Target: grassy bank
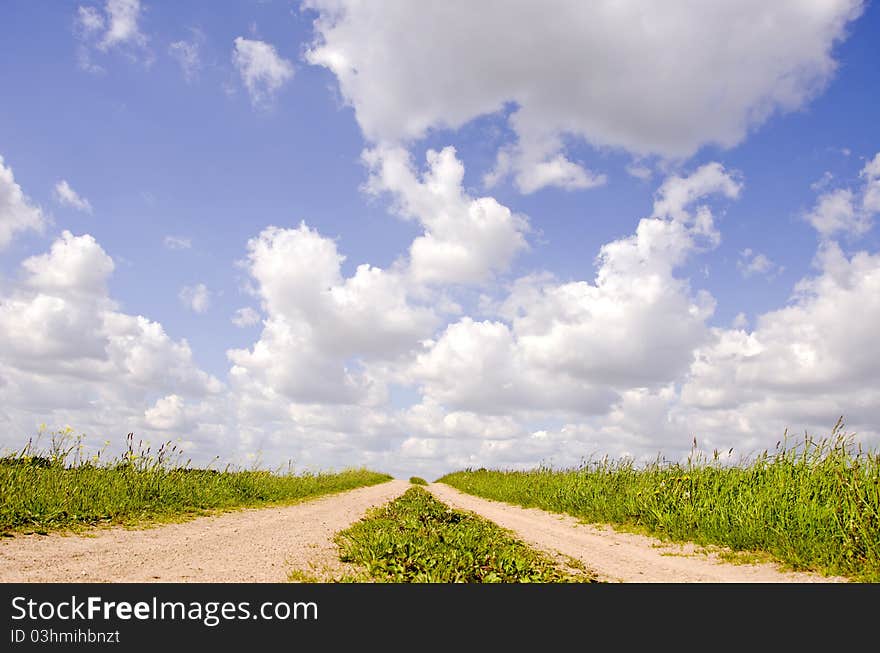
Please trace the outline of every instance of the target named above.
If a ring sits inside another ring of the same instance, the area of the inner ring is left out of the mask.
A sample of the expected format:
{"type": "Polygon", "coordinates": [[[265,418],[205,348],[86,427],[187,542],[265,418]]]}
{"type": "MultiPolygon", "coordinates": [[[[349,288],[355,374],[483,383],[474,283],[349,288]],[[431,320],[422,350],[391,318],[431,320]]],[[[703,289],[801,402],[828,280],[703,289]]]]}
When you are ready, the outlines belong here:
{"type": "Polygon", "coordinates": [[[199,514],[213,510],[291,502],[391,480],[390,476],[362,469],[350,469],[335,473],[278,473],[265,470],[201,469],[179,464],[180,452],[172,445],[164,445],[154,452],[137,444],[129,435],[127,451],[118,458],[102,461],[99,453],[85,460],[78,446],[65,437],[54,437],[47,450],[41,451],[30,445],[15,454],[0,458],[0,534],[15,531],[44,531],[110,523],[133,523],[199,514]]]}
{"type": "Polygon", "coordinates": [[[362,520],[337,535],[336,541],[340,548],[342,561],[363,565],[367,577],[378,582],[429,583],[446,583],[455,582],[478,583],[575,582],[586,578],[560,571],[549,558],[529,548],[496,525],[473,514],[450,509],[421,487],[411,487],[402,496],[383,507],[374,509],[362,520]]]}
{"type": "Polygon", "coordinates": [[[589,522],[628,525],[673,539],[726,546],[736,551],[764,552],[795,569],[846,576],[862,582],[880,582],[880,453],[865,452],[853,447],[851,438],[841,433],[839,423],[829,438],[815,442],[808,437],[794,448],[784,445],[734,466],[721,464],[717,452],[710,461],[694,456],[685,464],[655,463],[638,467],[630,461],[600,460],[577,469],[520,471],[465,470],[447,475],[437,480],[474,495],[573,515],[589,522]]]}

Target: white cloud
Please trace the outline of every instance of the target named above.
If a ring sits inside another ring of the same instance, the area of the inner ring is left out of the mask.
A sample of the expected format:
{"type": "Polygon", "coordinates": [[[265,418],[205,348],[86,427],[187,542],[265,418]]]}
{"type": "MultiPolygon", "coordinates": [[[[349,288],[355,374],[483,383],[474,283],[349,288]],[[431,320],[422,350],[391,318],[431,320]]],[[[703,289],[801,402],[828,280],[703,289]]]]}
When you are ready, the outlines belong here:
{"type": "Polygon", "coordinates": [[[85,34],[91,34],[103,30],[105,25],[104,17],[99,10],[94,7],[88,6],[79,6],[77,12],[77,20],[78,26],[82,29],[85,34]]]}
{"type": "Polygon", "coordinates": [[[626,168],[627,173],[634,177],[643,181],[649,181],[653,176],[653,172],[650,167],[637,163],[630,163],[626,168]]]}
{"type": "Polygon", "coordinates": [[[338,253],[335,243],[302,223],[297,229],[268,228],[248,243],[247,269],[256,283],[266,317],[260,340],[249,349],[230,350],[227,354],[233,365],[230,375],[242,393],[303,403],[374,403],[384,396],[384,383],[364,366],[369,363],[391,362],[415,349],[435,328],[437,320],[431,308],[410,304],[405,280],[399,273],[361,264],[351,277],[343,278],[340,267],[344,257],[338,253]]]}
{"type": "MultiPolygon", "coordinates": [[[[787,429],[791,438],[789,446],[806,431],[818,439],[826,435],[838,416],[845,415],[849,431],[869,446],[880,441],[876,418],[880,408],[880,352],[873,326],[880,320],[880,255],[860,252],[847,257],[835,243],[823,243],[816,260],[818,273],[800,281],[788,306],[756,316],[752,331],[744,314],[738,314],[731,329],[710,328],[684,368],[648,388],[635,379],[618,376],[617,394],[593,413],[567,411],[558,400],[553,411],[534,414],[534,403],[497,411],[491,400],[530,378],[511,354],[521,354],[522,348],[510,343],[513,335],[522,343],[516,323],[509,331],[502,325],[485,323],[475,332],[495,333],[493,340],[460,340],[456,349],[436,358],[448,366],[448,373],[426,381],[426,399],[406,412],[404,423],[410,436],[396,454],[407,464],[436,472],[465,467],[533,467],[539,462],[574,466],[591,455],[630,456],[644,462],[655,459],[659,451],[666,460],[685,460],[693,436],[699,440],[698,450],[710,456],[716,448],[723,458],[749,456],[773,447],[787,429]],[[508,341],[501,350],[491,343],[508,341]]],[[[559,387],[559,372],[550,387],[559,387]]],[[[596,375],[604,382],[615,383],[604,375],[596,375]]]]}
{"type": "Polygon", "coordinates": [[[805,217],[821,235],[828,237],[840,232],[859,235],[864,233],[871,227],[866,215],[858,211],[854,203],[854,196],[852,191],[848,189],[838,189],[822,194],[818,199],[816,205],[805,217]]]}
{"type": "Polygon", "coordinates": [[[587,3],[571,0],[537,3],[520,0],[490,0],[476,4],[459,0],[429,7],[403,2],[357,2],[353,0],[308,0],[304,5],[320,13],[315,22],[316,39],[305,55],[310,63],[327,67],[336,75],[342,95],[352,107],[366,139],[376,144],[405,143],[424,137],[431,129],[457,128],[477,117],[506,111],[517,141],[501,148],[494,181],[509,170],[527,193],[543,184],[581,189],[602,179],[571,160],[564,151],[567,136],[597,147],[622,148],[638,156],[687,157],[708,143],[731,148],[774,113],[799,109],[825,88],[837,68],[832,48],[846,37],[847,26],[863,11],[862,0],[831,0],[822,3],[745,1],[688,3],[587,3]]]}
{"type": "Polygon", "coordinates": [[[516,419],[509,415],[487,415],[483,413],[464,410],[449,410],[432,400],[428,399],[407,409],[401,418],[409,433],[417,433],[420,437],[407,439],[402,445],[403,454],[408,456],[420,454],[414,448],[430,448],[426,453],[430,456],[435,453],[436,443],[431,443],[433,439],[454,439],[503,440],[514,439],[522,435],[523,431],[516,419]]]}
{"type": "Polygon", "coordinates": [[[183,305],[195,312],[201,314],[206,313],[210,306],[212,293],[208,289],[203,283],[199,283],[193,286],[184,286],[180,291],[178,296],[183,305]]]}
{"type": "Polygon", "coordinates": [[[22,268],[30,274],[26,282],[30,286],[41,291],[75,294],[102,295],[106,292],[106,280],[115,268],[113,261],[100,247],[92,236],[87,234],[77,237],[68,231],[64,231],[59,239],[53,242],[49,253],[30,257],[22,263],[22,268]]]}
{"type": "MultiPolygon", "coordinates": [[[[719,242],[715,201],[736,199],[744,187],[736,174],[712,162],[688,174],[669,176],[658,188],[651,211],[629,235],[605,244],[598,253],[594,280],[561,281],[541,272],[516,280],[501,300],[489,296],[480,306],[488,317],[459,316],[444,324],[436,292],[426,292],[412,256],[384,269],[362,264],[346,277],[338,244],[302,223],[296,228],[269,227],[249,241],[245,265],[261,309],[239,308],[232,321],[263,326],[251,347],[230,350],[229,388],[198,368],[186,340],[173,340],[159,323],[121,312],[106,290],[114,262],[91,236],[63,232],[46,254],[30,257],[21,264],[22,280],[0,294],[0,424],[7,433],[20,433],[41,422],[70,423],[102,436],[131,431],[188,437],[189,447],[228,457],[260,449],[273,464],[281,455],[318,468],[360,463],[402,474],[422,470],[426,476],[465,466],[533,467],[538,461],[574,465],[593,453],[651,459],[660,451],[671,459],[687,454],[693,436],[705,447],[743,452],[772,445],[786,427],[826,429],[843,413],[864,437],[878,437],[875,415],[880,411],[880,352],[873,332],[880,319],[880,255],[863,252],[847,255],[830,238],[822,238],[814,274],[801,281],[785,307],[752,318],[739,314],[730,328],[709,328],[715,300],[679,276],[684,262],[719,242]],[[391,404],[395,386],[412,393],[408,402],[391,404]]],[[[476,201],[462,189],[462,166],[451,149],[430,154],[425,172],[415,171],[404,151],[389,149],[373,155],[369,186],[392,194],[401,213],[419,221],[427,233],[449,219],[456,240],[483,243],[471,212],[476,201]]],[[[865,166],[853,206],[862,206],[874,176],[875,159],[865,166]]],[[[525,231],[503,207],[494,204],[504,235],[525,231]]],[[[483,273],[502,269],[509,257],[481,253],[483,273]]],[[[759,253],[749,250],[742,263],[753,264],[759,253]]]]}
{"type": "Polygon", "coordinates": [[[186,425],[185,410],[185,402],[183,398],[175,394],[171,394],[156,401],[155,405],[145,410],[144,415],[146,424],[151,427],[163,431],[180,431],[186,425]]]}
{"type": "Polygon", "coordinates": [[[30,230],[40,231],[44,228],[46,220],[40,208],[32,203],[15,180],[11,167],[4,165],[4,159],[0,154],[0,249],[5,248],[17,233],[30,230]]]}
{"type": "Polygon", "coordinates": [[[75,30],[82,43],[78,53],[79,66],[88,72],[98,73],[103,72],[103,68],[92,61],[92,49],[104,54],[115,49],[120,50],[134,60],[142,55],[145,65],[151,65],[153,56],[148,47],[148,37],[141,31],[139,23],[143,11],[139,0],[106,0],[102,11],[94,6],[78,6],[75,22],[75,30]]]}
{"type": "Polygon", "coordinates": [[[197,402],[207,400],[224,390],[221,382],[197,368],[186,340],[173,341],[160,324],[143,317],[122,313],[107,293],[107,282],[113,270],[113,261],[91,236],[65,233],[51,245],[50,252],[27,259],[22,263],[23,280],[0,296],[0,370],[0,404],[3,408],[4,431],[10,434],[33,433],[39,423],[72,425],[100,442],[108,437],[119,438],[129,431],[142,432],[147,427],[145,413],[156,401],[156,397],[175,395],[197,402]]]}
{"type": "Polygon", "coordinates": [[[92,207],[90,203],[87,199],[80,196],[69,184],[66,180],[61,180],[54,186],[54,192],[56,200],[60,203],[88,213],[92,213],[92,207]]]}
{"type": "Polygon", "coordinates": [[[717,162],[713,162],[702,166],[692,174],[684,178],[674,175],[668,177],[657,191],[653,213],[655,217],[667,216],[676,220],[687,220],[689,216],[686,208],[695,201],[707,195],[717,193],[731,199],[738,198],[743,184],[737,180],[736,175],[726,171],[722,165],[717,162]]]}
{"type": "Polygon", "coordinates": [[[186,237],[170,235],[164,237],[163,243],[166,248],[174,250],[190,249],[192,245],[191,239],[186,237]]]}
{"type": "Polygon", "coordinates": [[[257,40],[251,40],[238,36],[234,41],[232,60],[237,69],[255,107],[264,107],[270,105],[275,95],[285,83],[289,81],[294,75],[294,68],[291,62],[281,57],[271,44],[257,40]]]}
{"type": "Polygon", "coordinates": [[[107,29],[102,38],[99,47],[105,50],[116,45],[130,42],[145,45],[147,38],[141,32],[138,25],[141,9],[140,0],[107,0],[105,8],[108,19],[107,29]]]}
{"type": "Polygon", "coordinates": [[[867,233],[873,225],[873,218],[880,210],[880,152],[872,160],[867,163],[860,172],[860,178],[865,180],[859,194],[848,188],[839,188],[822,193],[818,198],[815,207],[805,215],[805,219],[816,229],[823,238],[830,238],[838,234],[843,234],[856,237],[867,233]]]}
{"type": "Polygon", "coordinates": [[[880,256],[861,252],[847,258],[835,243],[826,243],[821,247],[817,261],[820,274],[800,281],[790,305],[758,316],[754,330],[715,330],[712,342],[700,350],[682,389],[682,403],[705,417],[712,414],[723,423],[728,417],[724,411],[736,411],[758,431],[762,417],[777,423],[830,426],[839,414],[846,415],[850,422],[867,426],[867,434],[878,428],[871,418],[880,408],[879,376],[880,352],[873,326],[880,317],[880,256]],[[857,315],[858,319],[840,319],[857,315]]]}
{"type": "Polygon", "coordinates": [[[559,410],[590,413],[604,411],[612,397],[602,385],[593,383],[593,379],[582,379],[561,368],[537,365],[530,360],[528,344],[517,338],[517,334],[502,322],[476,322],[466,317],[447,328],[417,359],[411,371],[412,378],[421,384],[423,394],[430,403],[447,407],[453,410],[498,416],[526,410],[559,410]]]}
{"type": "Polygon", "coordinates": [[[260,323],[261,317],[257,311],[251,307],[244,307],[236,310],[231,320],[234,325],[240,328],[244,328],[255,325],[260,323]]]}
{"type": "Polygon", "coordinates": [[[756,275],[760,275],[772,278],[784,271],[784,267],[777,264],[772,261],[764,254],[754,251],[750,248],[746,248],[740,252],[739,259],[737,262],[737,267],[743,276],[747,278],[756,275]]]}
{"type": "Polygon", "coordinates": [[[607,175],[594,173],[580,164],[572,161],[560,152],[561,145],[558,139],[546,138],[544,143],[539,144],[533,143],[528,147],[520,143],[514,146],[508,146],[499,151],[495,167],[484,176],[483,180],[486,187],[492,187],[512,173],[517,187],[522,194],[530,194],[546,187],[553,186],[568,190],[587,189],[605,185],[607,181],[607,175]]]}
{"type": "Polygon", "coordinates": [[[498,311],[505,322],[476,322],[467,317],[452,325],[418,357],[411,374],[421,384],[425,398],[451,409],[493,414],[518,411],[551,410],[596,414],[605,413],[619,392],[632,387],[653,387],[670,382],[688,369],[695,348],[709,339],[705,321],[714,311],[714,300],[705,292],[692,293],[687,283],[672,274],[703,241],[717,243],[711,211],[705,203],[693,206],[710,195],[737,197],[741,185],[718,164],[706,164],[687,177],[669,177],[658,192],[653,217],[641,220],[634,235],[604,245],[599,253],[595,285],[581,280],[562,284],[543,274],[519,279],[498,311]]]}
{"type": "MultiPolygon", "coordinates": [[[[684,177],[670,176],[657,192],[653,216],[643,219],[633,235],[608,244],[599,252],[596,281],[560,283],[547,274],[519,279],[493,319],[476,320],[466,315],[442,327],[435,312],[415,300],[434,301],[435,295],[424,295],[408,261],[403,260],[386,270],[361,265],[348,279],[341,274],[342,257],[333,241],[302,224],[296,229],[269,228],[250,241],[245,266],[252,278],[265,316],[259,339],[250,348],[230,350],[230,406],[236,416],[233,430],[243,433],[239,446],[273,446],[316,461],[366,460],[401,473],[414,468],[435,474],[450,466],[505,464],[528,466],[543,458],[575,463],[592,448],[613,452],[645,452],[661,436],[671,443],[684,427],[667,414],[678,404],[675,384],[689,371],[696,348],[712,343],[712,332],[705,324],[714,309],[714,299],[673,274],[692,254],[719,242],[710,205],[714,197],[734,199],[743,187],[733,174],[716,164],[709,164],[684,177]],[[393,411],[389,405],[389,383],[416,388],[415,404],[393,411]],[[668,421],[651,433],[648,422],[662,417],[668,421]]],[[[426,224],[443,214],[467,215],[459,210],[474,201],[461,191],[461,166],[451,150],[430,154],[427,172],[416,174],[404,151],[386,151],[365,155],[373,167],[368,187],[394,193],[397,210],[426,224]]]]}
{"type": "Polygon", "coordinates": [[[439,152],[430,149],[426,155],[428,170],[420,176],[414,170],[407,151],[399,148],[378,148],[366,151],[363,158],[371,173],[366,186],[367,191],[376,194],[387,191],[394,195],[396,211],[406,218],[416,218],[426,231],[414,241],[410,248],[410,272],[417,283],[482,283],[507,270],[515,255],[527,248],[525,235],[529,230],[528,221],[490,197],[473,198],[463,191],[464,168],[453,147],[447,147],[439,152]]]}
{"type": "Polygon", "coordinates": [[[193,30],[195,37],[192,41],[181,40],[174,42],[169,45],[169,54],[178,64],[187,83],[191,83],[197,79],[202,67],[202,63],[200,53],[200,43],[204,40],[204,36],[200,30],[193,30]]]}
{"type": "Polygon", "coordinates": [[[819,191],[824,189],[830,184],[834,177],[833,173],[829,171],[825,171],[822,176],[816,181],[810,184],[810,189],[814,191],[819,191]]]}
{"type": "Polygon", "coordinates": [[[863,211],[869,214],[874,214],[880,212],[880,152],[878,152],[873,159],[866,164],[860,173],[860,177],[865,180],[865,186],[863,190],[862,203],[862,207],[863,211]]]}

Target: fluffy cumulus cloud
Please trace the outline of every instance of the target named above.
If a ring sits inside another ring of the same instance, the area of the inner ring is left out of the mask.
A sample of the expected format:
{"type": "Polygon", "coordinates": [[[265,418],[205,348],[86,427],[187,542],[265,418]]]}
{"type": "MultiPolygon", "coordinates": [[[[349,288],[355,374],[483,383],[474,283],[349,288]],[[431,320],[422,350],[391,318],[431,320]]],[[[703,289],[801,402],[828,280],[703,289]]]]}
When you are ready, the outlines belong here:
{"type": "Polygon", "coordinates": [[[44,228],[46,220],[42,210],[31,201],[24,193],[21,187],[15,180],[11,166],[5,165],[2,155],[0,155],[0,250],[8,246],[13,237],[20,232],[32,230],[40,231],[44,228]]]}
{"type": "Polygon", "coordinates": [[[46,253],[26,259],[21,265],[22,279],[0,297],[0,329],[5,334],[0,344],[0,421],[10,437],[32,436],[39,423],[70,424],[99,439],[122,436],[126,430],[139,432],[164,419],[170,425],[172,402],[156,403],[156,398],[172,395],[197,403],[208,400],[222,391],[223,383],[198,368],[186,340],[173,340],[159,324],[144,317],[121,312],[107,293],[107,282],[115,267],[112,259],[90,235],[76,236],[65,230],[46,253]]]}
{"type": "Polygon", "coordinates": [[[242,390],[268,396],[280,396],[293,403],[368,403],[378,401],[384,394],[384,384],[363,364],[392,361],[416,347],[418,342],[431,334],[437,319],[432,309],[415,304],[408,298],[406,281],[400,274],[365,264],[359,265],[352,276],[345,278],[340,271],[344,258],[337,250],[335,243],[303,223],[296,229],[271,227],[249,242],[246,266],[256,284],[266,318],[260,340],[249,349],[231,350],[228,354],[233,364],[231,376],[242,390]]]}
{"type": "MultiPolygon", "coordinates": [[[[772,446],[788,426],[824,433],[840,413],[867,439],[880,437],[872,418],[880,408],[877,348],[872,327],[880,318],[880,256],[865,252],[845,253],[837,241],[821,236],[813,273],[798,283],[786,307],[748,318],[740,314],[730,328],[709,326],[716,300],[679,274],[689,260],[717,246],[721,237],[716,225],[718,207],[739,197],[745,185],[738,173],[712,162],[684,174],[669,175],[658,187],[651,210],[630,235],[605,244],[598,252],[594,280],[561,282],[548,273],[537,272],[513,281],[503,297],[480,306],[486,317],[444,315],[419,304],[425,285],[476,281],[505,265],[521,246],[496,259],[468,278],[426,276],[414,248],[387,271],[364,265],[345,278],[336,243],[303,224],[295,229],[268,228],[249,244],[246,264],[262,304],[263,332],[251,348],[228,351],[240,446],[295,447],[300,457],[312,461],[364,460],[398,473],[421,471],[428,475],[466,466],[532,467],[539,461],[572,466],[593,455],[629,456],[640,459],[685,457],[695,436],[701,449],[747,454],[772,446]],[[411,388],[408,401],[395,403],[395,388],[411,388]]],[[[461,166],[452,150],[428,153],[426,171],[418,172],[404,150],[370,149],[368,190],[392,193],[398,213],[416,220],[430,233],[447,219],[467,224],[474,199],[461,192],[461,166]]],[[[852,202],[862,211],[871,211],[876,158],[863,167],[852,202]]],[[[189,418],[168,395],[150,414],[155,423],[189,418]]],[[[753,250],[742,254],[743,273],[774,273],[779,270],[753,250]]],[[[505,233],[525,234],[528,226],[502,211],[505,233]]],[[[479,235],[462,238],[479,250],[479,235]]]]}
{"type": "Polygon", "coordinates": [[[594,413],[606,412],[615,390],[668,383],[688,368],[694,348],[709,336],[704,322],[714,311],[714,300],[705,292],[692,292],[687,283],[672,274],[696,248],[718,242],[710,208],[699,200],[712,195],[737,197],[741,185],[718,164],[708,164],[687,177],[672,177],[659,189],[652,216],[641,220],[634,235],[605,245],[599,253],[595,284],[584,281],[560,283],[547,274],[520,278],[498,310],[502,321],[476,322],[467,317],[452,325],[418,359],[413,371],[427,398],[451,407],[493,413],[529,408],[594,413]]]}
{"type": "Polygon", "coordinates": [[[872,228],[874,216],[880,212],[880,154],[865,164],[860,172],[861,186],[855,190],[848,188],[837,188],[822,193],[818,198],[815,207],[805,215],[805,219],[826,239],[841,235],[856,237],[863,235],[872,228]]]}
{"type": "Polygon", "coordinates": [[[856,204],[853,192],[848,189],[838,189],[821,195],[812,211],[807,214],[806,218],[820,234],[827,237],[840,233],[847,233],[858,235],[865,233],[870,227],[868,215],[860,211],[856,204]]]}
{"type": "Polygon", "coordinates": [[[426,343],[428,350],[418,355],[411,374],[422,385],[422,392],[428,403],[444,406],[455,411],[500,416],[525,410],[554,410],[588,412],[602,411],[607,405],[610,393],[604,386],[553,367],[536,364],[516,331],[500,321],[475,321],[467,317],[447,327],[435,342],[426,343]]]}
{"type": "Polygon", "coordinates": [[[758,316],[754,330],[715,330],[711,343],[700,349],[681,392],[682,408],[708,431],[726,435],[730,443],[741,441],[739,437],[770,431],[781,433],[782,428],[793,424],[814,429],[827,429],[838,414],[844,414],[851,426],[866,438],[879,435],[873,418],[880,409],[878,366],[880,353],[872,326],[880,316],[880,256],[861,251],[847,257],[836,242],[822,244],[816,258],[817,274],[799,281],[789,306],[758,316]]]}
{"type": "Polygon", "coordinates": [[[88,213],[92,213],[92,207],[88,199],[81,196],[74,190],[66,180],[61,180],[54,186],[54,192],[55,198],[60,204],[74,208],[88,213]]]}
{"type": "Polygon", "coordinates": [[[422,175],[415,171],[408,153],[402,147],[369,149],[362,157],[371,170],[366,189],[374,194],[388,192],[393,195],[397,212],[406,218],[417,220],[424,228],[424,233],[414,240],[410,248],[410,273],[418,283],[449,283],[472,284],[488,281],[495,275],[506,271],[515,255],[527,247],[526,236],[530,228],[525,217],[516,214],[490,197],[471,198],[463,189],[464,167],[451,146],[440,151],[428,150],[426,157],[428,168],[422,175]]]}
{"type": "MultiPolygon", "coordinates": [[[[421,355],[416,373],[425,385],[425,401],[409,410],[405,418],[410,434],[399,454],[411,466],[432,470],[468,466],[532,467],[539,461],[575,466],[585,458],[606,455],[651,460],[660,452],[668,459],[684,459],[694,436],[700,450],[710,455],[714,450],[734,459],[770,448],[788,431],[794,442],[805,430],[821,438],[841,414],[863,443],[880,442],[875,416],[880,410],[880,354],[873,328],[880,316],[880,255],[860,251],[847,256],[836,242],[821,244],[815,262],[816,272],[797,283],[790,302],[784,307],[757,316],[750,330],[743,315],[731,329],[700,327],[699,337],[679,342],[679,352],[688,354],[656,368],[653,379],[620,373],[640,362],[652,364],[656,359],[619,361],[595,377],[598,383],[615,385],[616,392],[588,409],[588,393],[582,393],[581,413],[564,402],[562,393],[527,387],[544,368],[523,358],[529,344],[514,321],[512,330],[500,323],[472,323],[468,319],[450,327],[428,353],[421,355]],[[542,390],[552,412],[534,412],[540,407],[542,390]]],[[[554,352],[562,368],[552,375],[551,389],[565,388],[567,371],[561,349],[554,352]]]]}
{"type": "Polygon", "coordinates": [[[33,256],[23,261],[22,267],[28,274],[26,285],[45,291],[54,291],[91,296],[104,294],[106,281],[115,268],[113,261],[97,244],[93,237],[86,235],[76,238],[67,230],[52,244],[50,251],[46,254],[33,256]]]}
{"type": "MultiPolygon", "coordinates": [[[[299,458],[362,462],[365,458],[400,469],[396,450],[412,448],[412,429],[422,422],[414,414],[393,408],[391,386],[412,387],[414,365],[425,371],[433,363],[420,358],[446,315],[460,309],[444,299],[448,285],[485,285],[506,271],[515,255],[527,247],[528,221],[489,197],[472,197],[463,190],[463,166],[452,147],[427,153],[425,170],[418,170],[405,150],[397,147],[371,149],[363,154],[370,173],[366,187],[373,194],[388,193],[395,211],[405,219],[417,221],[424,230],[403,256],[387,269],[361,263],[349,277],[342,274],[343,257],[335,242],[303,223],[296,228],[269,227],[249,242],[245,265],[261,303],[261,313],[249,308],[237,310],[232,322],[241,327],[263,323],[259,339],[249,348],[229,350],[230,378],[239,423],[238,430],[256,441],[297,448],[299,458]]],[[[458,424],[455,433],[476,427],[486,417],[475,413],[468,418],[463,414],[445,421],[458,424]]],[[[575,396],[583,384],[574,382],[569,403],[582,405],[583,399],[575,396]]],[[[522,390],[539,391],[537,382],[522,390]]]]}
{"type": "Polygon", "coordinates": [[[265,107],[270,105],[278,91],[294,76],[294,67],[292,63],[279,55],[273,45],[259,40],[252,40],[237,36],[234,41],[232,60],[248,92],[254,107],[265,107]]]}
{"type": "MultiPolygon", "coordinates": [[[[452,149],[430,152],[422,172],[399,147],[368,151],[369,190],[390,193],[396,210],[425,228],[408,252],[386,270],[364,263],[345,274],[339,244],[303,223],[296,227],[268,227],[249,241],[243,265],[260,308],[240,308],[232,318],[236,325],[261,327],[252,345],[227,351],[230,366],[226,385],[197,367],[187,341],[172,339],[158,322],[122,312],[107,291],[115,262],[91,236],[64,232],[45,253],[23,260],[19,280],[0,295],[0,420],[16,434],[52,420],[107,435],[129,431],[186,438],[188,449],[233,457],[260,450],[272,464],[289,455],[302,468],[364,464],[401,474],[421,472],[427,477],[465,466],[531,467],[540,462],[572,466],[593,455],[676,458],[686,454],[694,436],[702,447],[746,452],[771,446],[789,426],[822,432],[842,413],[864,437],[879,437],[874,419],[880,407],[880,360],[873,327],[880,319],[880,254],[847,251],[828,235],[821,235],[812,273],[799,282],[785,307],[736,321],[730,328],[709,326],[716,300],[680,275],[687,262],[718,245],[717,212],[746,188],[739,174],[715,162],[667,178],[658,186],[653,203],[631,234],[605,244],[597,253],[593,280],[560,281],[547,271],[516,278],[499,296],[481,305],[482,318],[442,311],[437,302],[444,284],[483,283],[523,250],[529,223],[496,202],[470,196],[462,190],[462,166],[452,149]],[[428,236],[465,246],[464,276],[443,276],[418,256],[415,243],[428,236]]],[[[851,201],[861,211],[872,211],[877,158],[864,165],[851,201]]],[[[760,266],[758,252],[743,254],[744,265],[760,266]]]]}
{"type": "Polygon", "coordinates": [[[157,400],[154,405],[148,408],[144,412],[145,422],[149,427],[163,432],[178,431],[185,427],[187,422],[185,408],[185,402],[183,398],[175,394],[171,394],[157,400]]]}
{"type": "Polygon", "coordinates": [[[404,143],[419,139],[435,128],[457,128],[477,117],[502,112],[517,138],[501,148],[490,183],[511,173],[521,190],[528,193],[546,185],[580,189],[604,183],[603,175],[591,171],[567,154],[564,139],[574,137],[597,147],[622,148],[635,155],[688,156],[705,144],[735,145],[773,113],[798,109],[824,88],[835,72],[834,47],[863,8],[862,0],[832,0],[820,3],[750,0],[740,2],[592,3],[564,0],[547,3],[502,0],[474,3],[458,0],[425,7],[406,2],[359,2],[355,0],[307,0],[305,6],[317,11],[315,40],[306,55],[309,62],[332,70],[366,137],[374,143],[404,143]]]}

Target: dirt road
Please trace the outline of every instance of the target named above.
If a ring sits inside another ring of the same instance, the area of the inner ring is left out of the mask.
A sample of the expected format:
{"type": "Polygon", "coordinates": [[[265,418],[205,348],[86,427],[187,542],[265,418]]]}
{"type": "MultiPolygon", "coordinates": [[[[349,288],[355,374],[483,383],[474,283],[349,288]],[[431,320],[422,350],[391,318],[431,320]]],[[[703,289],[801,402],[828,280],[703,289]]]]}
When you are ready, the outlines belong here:
{"type": "Polygon", "coordinates": [[[766,583],[845,582],[844,578],[829,578],[807,573],[784,572],[769,564],[732,564],[719,560],[716,554],[700,553],[694,545],[674,545],[640,535],[616,532],[609,527],[603,528],[582,524],[573,517],[520,507],[467,495],[447,485],[434,483],[427,488],[441,501],[454,508],[472,511],[512,531],[523,541],[556,557],[569,556],[578,560],[601,580],[608,582],[724,583],[729,582],[766,583]]]}
{"type": "Polygon", "coordinates": [[[0,540],[0,582],[284,582],[293,569],[311,573],[337,570],[341,566],[332,540],[333,534],[361,518],[369,507],[382,504],[405,492],[409,483],[397,480],[320,498],[289,506],[236,511],[140,530],[128,530],[116,527],[91,531],[87,536],[54,534],[17,536],[0,540]]]}
{"type": "MultiPolygon", "coordinates": [[[[369,507],[383,504],[402,494],[410,485],[403,480],[394,481],[312,500],[295,505],[236,511],[138,530],[119,528],[96,529],[83,535],[23,535],[0,539],[0,582],[284,582],[294,569],[327,581],[345,571],[332,540],[334,534],[361,518],[369,507]]],[[[620,582],[829,582],[845,580],[800,573],[785,573],[770,565],[734,565],[718,560],[716,555],[699,553],[694,546],[671,545],[646,537],[581,524],[574,518],[472,497],[443,484],[431,484],[427,488],[449,506],[478,513],[515,533],[520,539],[562,561],[566,555],[579,561],[602,580],[620,582]]]]}

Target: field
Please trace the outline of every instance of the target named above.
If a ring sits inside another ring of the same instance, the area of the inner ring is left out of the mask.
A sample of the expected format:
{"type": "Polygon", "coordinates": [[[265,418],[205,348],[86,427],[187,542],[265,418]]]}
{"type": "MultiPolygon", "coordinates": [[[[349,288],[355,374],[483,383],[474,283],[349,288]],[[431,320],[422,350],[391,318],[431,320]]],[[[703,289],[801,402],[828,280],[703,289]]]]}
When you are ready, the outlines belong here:
{"type": "Polygon", "coordinates": [[[126,453],[117,458],[102,461],[100,453],[85,459],[77,442],[66,432],[53,434],[51,443],[45,451],[30,443],[17,453],[0,459],[0,533],[31,531],[42,533],[52,530],[111,523],[132,523],[197,515],[214,510],[292,502],[387,481],[391,476],[362,469],[349,469],[334,473],[294,473],[256,469],[239,470],[228,467],[222,470],[191,467],[188,461],[181,464],[176,446],[165,444],[155,452],[128,436],[126,453]]]}
{"type": "Polygon", "coordinates": [[[572,515],[590,523],[611,523],[679,541],[689,540],[704,545],[723,545],[739,553],[731,557],[740,561],[770,557],[794,569],[841,575],[864,582],[880,582],[880,454],[853,447],[851,437],[841,432],[839,423],[830,437],[815,442],[807,435],[801,444],[789,448],[781,441],[774,452],[765,451],[751,460],[734,465],[723,464],[717,452],[708,460],[693,454],[685,464],[661,462],[637,466],[630,460],[589,462],[576,469],[557,470],[546,468],[524,471],[473,469],[448,474],[437,480],[476,496],[572,515]]]}

